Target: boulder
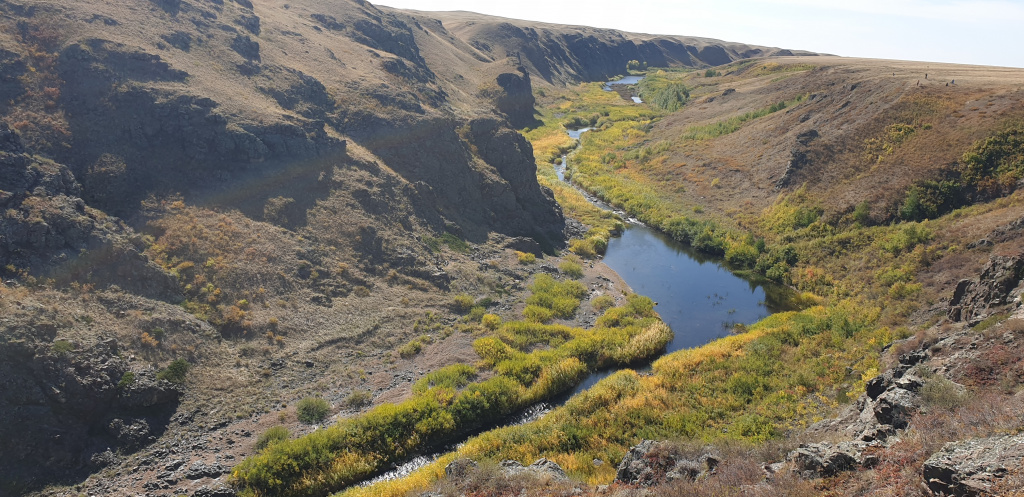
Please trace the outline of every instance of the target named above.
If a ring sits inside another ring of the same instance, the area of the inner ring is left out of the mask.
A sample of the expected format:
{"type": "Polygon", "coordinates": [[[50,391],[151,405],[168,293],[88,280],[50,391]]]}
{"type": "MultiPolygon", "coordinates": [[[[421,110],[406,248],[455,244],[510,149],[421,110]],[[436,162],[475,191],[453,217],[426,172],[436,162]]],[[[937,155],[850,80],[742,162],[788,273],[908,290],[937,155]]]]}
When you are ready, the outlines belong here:
{"type": "Polygon", "coordinates": [[[556,463],[545,458],[540,458],[529,466],[524,466],[517,461],[511,460],[502,461],[499,465],[501,469],[506,475],[513,476],[524,474],[532,474],[535,476],[546,476],[554,480],[569,480],[563,469],[556,463]]]}
{"type": "Polygon", "coordinates": [[[911,416],[921,407],[919,397],[911,391],[900,388],[890,388],[879,396],[874,406],[874,414],[879,423],[883,425],[890,425],[897,429],[901,429],[906,427],[911,416]]]}
{"type": "Polygon", "coordinates": [[[677,452],[669,443],[645,440],[628,451],[618,467],[615,482],[621,484],[648,487],[683,479],[693,481],[714,471],[720,461],[718,457],[708,453],[692,458],[685,457],[677,452]]]}
{"type": "Polygon", "coordinates": [[[473,460],[466,458],[460,458],[462,459],[457,459],[448,464],[445,468],[445,474],[447,478],[463,479],[471,472],[478,468],[478,464],[473,460]]]}
{"type": "Polygon", "coordinates": [[[1020,468],[1024,462],[1024,433],[1019,435],[967,440],[948,443],[942,449],[931,456],[923,465],[923,476],[929,488],[937,494],[960,496],[989,495],[996,484],[1012,470],[1020,468]]]}
{"type": "Polygon", "coordinates": [[[840,472],[847,471],[863,466],[863,451],[869,444],[858,441],[849,441],[833,445],[828,443],[804,444],[787,455],[787,461],[794,465],[794,472],[805,478],[820,478],[834,476],[840,472]]]}

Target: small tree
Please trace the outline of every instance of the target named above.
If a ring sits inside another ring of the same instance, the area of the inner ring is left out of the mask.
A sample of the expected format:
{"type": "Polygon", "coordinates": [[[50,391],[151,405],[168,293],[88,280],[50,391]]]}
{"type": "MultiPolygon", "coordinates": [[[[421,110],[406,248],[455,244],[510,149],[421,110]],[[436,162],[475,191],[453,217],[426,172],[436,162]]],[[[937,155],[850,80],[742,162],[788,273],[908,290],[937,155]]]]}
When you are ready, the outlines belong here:
{"type": "Polygon", "coordinates": [[[184,359],[179,358],[170,363],[165,369],[157,373],[157,379],[164,380],[174,383],[183,383],[190,368],[190,364],[184,359]]]}
{"type": "Polygon", "coordinates": [[[648,67],[646,62],[641,62],[637,60],[631,60],[627,62],[627,71],[639,71],[644,70],[648,67]]]}

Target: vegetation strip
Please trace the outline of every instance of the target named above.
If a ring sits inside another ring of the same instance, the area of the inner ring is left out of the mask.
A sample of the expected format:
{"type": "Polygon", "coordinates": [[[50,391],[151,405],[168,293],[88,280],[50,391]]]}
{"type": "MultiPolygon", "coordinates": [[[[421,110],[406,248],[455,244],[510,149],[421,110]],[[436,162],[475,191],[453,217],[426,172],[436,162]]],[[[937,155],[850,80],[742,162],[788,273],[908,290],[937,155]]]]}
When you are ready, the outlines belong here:
{"type": "Polygon", "coordinates": [[[415,384],[411,401],[385,405],[298,439],[267,444],[267,448],[238,465],[231,476],[243,495],[262,496],[320,495],[343,488],[377,474],[389,464],[454,442],[464,435],[529,406],[569,390],[595,369],[626,365],[654,357],[672,339],[671,331],[656,317],[651,299],[636,295],[629,296],[625,305],[607,309],[592,330],[544,323],[556,316],[572,315],[588,291],[574,280],[560,281],[542,273],[536,276],[524,321],[506,323],[499,328],[497,336],[478,339],[473,346],[482,359],[481,366],[496,373],[490,379],[474,382],[478,368],[460,363],[431,373],[415,384]]]}

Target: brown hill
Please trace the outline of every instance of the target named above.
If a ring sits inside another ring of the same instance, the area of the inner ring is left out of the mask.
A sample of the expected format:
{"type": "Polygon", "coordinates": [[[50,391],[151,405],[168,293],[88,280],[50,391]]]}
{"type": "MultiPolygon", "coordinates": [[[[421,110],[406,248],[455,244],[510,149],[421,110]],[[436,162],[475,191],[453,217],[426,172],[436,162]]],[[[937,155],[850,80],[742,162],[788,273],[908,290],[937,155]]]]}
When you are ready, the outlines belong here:
{"type": "Polygon", "coordinates": [[[781,193],[789,193],[805,184],[812,195],[822,201],[830,217],[848,214],[861,202],[867,202],[875,219],[882,222],[895,216],[909,187],[924,180],[942,180],[974,142],[989,136],[1024,115],[1019,85],[1024,69],[829,57],[786,57],[774,59],[768,66],[728,67],[720,77],[705,78],[693,73],[686,81],[693,86],[693,101],[683,110],[657,122],[647,141],[676,143],[663,162],[680,175],[692,178],[685,203],[698,203],[724,214],[755,213],[768,206],[781,193]],[[711,138],[679,140],[690,131],[798,98],[806,97],[790,108],[750,120],[733,132],[711,138]],[[898,126],[906,126],[907,138],[896,136],[898,126]]]}

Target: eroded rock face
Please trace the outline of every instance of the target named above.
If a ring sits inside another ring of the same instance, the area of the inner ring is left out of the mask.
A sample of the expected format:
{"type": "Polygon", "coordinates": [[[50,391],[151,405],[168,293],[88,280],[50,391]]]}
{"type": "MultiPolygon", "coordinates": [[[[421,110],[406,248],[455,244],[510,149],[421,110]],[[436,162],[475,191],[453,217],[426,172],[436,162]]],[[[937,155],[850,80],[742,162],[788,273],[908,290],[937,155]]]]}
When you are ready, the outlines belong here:
{"type": "Polygon", "coordinates": [[[176,300],[178,293],[177,282],[141,253],[142,247],[141,239],[120,222],[112,222],[102,213],[89,208],[79,196],[82,189],[66,166],[26,155],[17,135],[0,122],[0,240],[0,267],[10,265],[36,276],[52,278],[59,283],[78,281],[105,286],[114,285],[147,296],[163,300],[176,300]]]}
{"type": "Polygon", "coordinates": [[[133,381],[124,381],[128,368],[126,360],[120,357],[118,344],[112,339],[89,345],[67,343],[62,348],[53,345],[57,327],[43,310],[5,317],[0,323],[0,417],[0,447],[18,447],[17,451],[0,451],[0,472],[22,484],[30,484],[38,478],[46,479],[101,467],[115,462],[119,451],[132,451],[154,440],[164,428],[177,405],[180,391],[167,381],[157,381],[153,371],[135,372],[133,381]]]}
{"type": "Polygon", "coordinates": [[[514,128],[519,129],[534,125],[537,121],[534,115],[536,103],[529,74],[524,67],[519,67],[519,73],[503,73],[498,76],[496,82],[503,92],[495,101],[495,105],[500,112],[505,115],[514,128]]]}
{"type": "Polygon", "coordinates": [[[687,458],[672,449],[668,442],[646,440],[629,449],[618,467],[615,482],[621,484],[648,487],[683,479],[692,481],[715,470],[720,461],[719,457],[706,452],[695,458],[687,458]]]}
{"type": "Polygon", "coordinates": [[[982,272],[977,281],[961,280],[957,285],[949,304],[947,315],[950,320],[955,322],[964,321],[973,325],[983,320],[991,314],[991,309],[1009,304],[1014,300],[1014,296],[1019,297],[1021,292],[1021,282],[1024,277],[1024,254],[1014,256],[993,256],[982,272]]]}
{"type": "Polygon", "coordinates": [[[929,488],[938,494],[959,496],[992,495],[993,487],[1012,470],[1020,468],[1024,461],[1024,435],[1018,435],[979,439],[974,439],[948,443],[938,452],[934,454],[923,464],[923,476],[929,488]]]}
{"type": "Polygon", "coordinates": [[[83,199],[110,214],[123,216],[136,211],[141,200],[154,191],[182,191],[250,165],[273,160],[302,161],[345,150],[345,142],[326,136],[322,116],[332,108],[321,83],[295,70],[259,66],[259,44],[241,34],[231,46],[244,56],[253,73],[262,75],[254,82],[286,108],[309,118],[293,122],[280,121],[260,123],[233,120],[219,112],[217,100],[173,90],[190,75],[172,67],[159,56],[107,40],[89,39],[68,45],[58,57],[58,74],[67,83],[62,89],[61,105],[66,111],[73,138],[72,149],[57,152],[56,158],[71,166],[87,188],[83,199]]]}

